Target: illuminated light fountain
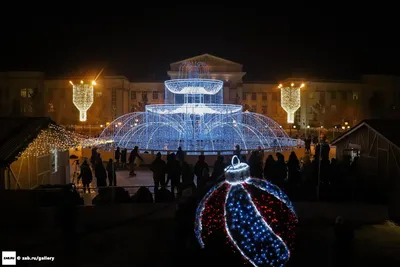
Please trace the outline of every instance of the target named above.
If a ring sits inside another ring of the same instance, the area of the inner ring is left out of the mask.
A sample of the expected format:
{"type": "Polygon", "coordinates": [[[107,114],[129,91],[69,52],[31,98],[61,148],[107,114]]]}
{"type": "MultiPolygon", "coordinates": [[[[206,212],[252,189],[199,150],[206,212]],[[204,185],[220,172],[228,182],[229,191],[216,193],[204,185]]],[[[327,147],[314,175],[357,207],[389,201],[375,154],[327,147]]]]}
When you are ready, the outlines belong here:
{"type": "Polygon", "coordinates": [[[223,81],[210,79],[209,67],[201,62],[185,62],[180,67],[178,79],[165,81],[165,104],[147,105],[144,112],[135,112],[126,114],[118,118],[108,125],[103,131],[99,138],[114,140],[114,146],[130,149],[136,146],[143,150],[152,150],[156,151],[169,150],[175,150],[179,147],[191,154],[198,154],[202,151],[206,154],[217,154],[217,152],[231,154],[236,144],[245,150],[251,150],[259,148],[277,150],[292,149],[298,145],[297,140],[291,139],[276,122],[269,118],[260,114],[242,111],[242,105],[223,104],[223,81]]]}
{"type": "Polygon", "coordinates": [[[304,86],[303,82],[300,86],[296,86],[294,83],[291,83],[290,86],[284,86],[280,83],[279,87],[281,90],[281,105],[283,109],[287,112],[287,122],[290,123],[294,123],[294,116],[295,112],[299,109],[301,104],[300,100],[301,98],[301,94],[300,89],[304,86]]]}
{"type": "Polygon", "coordinates": [[[73,103],[80,112],[80,121],[84,122],[85,121],[87,120],[87,110],[90,108],[94,101],[94,87],[96,83],[97,82],[93,81],[89,84],[87,84],[82,81],[79,83],[81,84],[75,85],[71,80],[70,83],[73,87],[73,103]]]}

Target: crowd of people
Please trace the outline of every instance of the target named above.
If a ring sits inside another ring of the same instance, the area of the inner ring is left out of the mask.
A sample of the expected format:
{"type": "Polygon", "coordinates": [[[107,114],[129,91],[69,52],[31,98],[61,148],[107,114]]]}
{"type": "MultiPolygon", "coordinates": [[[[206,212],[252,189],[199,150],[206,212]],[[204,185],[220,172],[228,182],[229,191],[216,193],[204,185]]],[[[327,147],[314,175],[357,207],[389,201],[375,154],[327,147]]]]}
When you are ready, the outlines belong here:
{"type": "MultiPolygon", "coordinates": [[[[279,152],[265,156],[264,151],[261,147],[251,152],[248,159],[243,154],[238,144],[232,154],[237,155],[242,161],[249,164],[251,176],[267,180],[285,190],[294,199],[310,200],[322,197],[347,197],[352,195],[357,178],[356,166],[357,158],[353,159],[347,158],[341,162],[337,162],[335,158],[329,159],[330,146],[324,138],[318,140],[307,138],[305,142],[305,157],[299,158],[293,150],[286,161],[283,153],[279,152]],[[313,154],[311,152],[311,143],[315,144],[313,154]]],[[[191,191],[204,188],[224,175],[224,170],[231,162],[231,156],[218,156],[215,162],[210,166],[204,155],[199,155],[197,161],[194,166],[188,163],[185,158],[185,153],[180,146],[176,153],[168,154],[165,161],[159,151],[154,160],[149,165],[149,169],[153,173],[154,193],[161,189],[164,190],[169,189],[174,195],[181,196],[184,191],[191,191]]],[[[92,149],[92,155],[90,159],[90,166],[86,159],[81,166],[81,171],[77,180],[81,179],[85,192],[89,192],[89,186],[95,176],[97,187],[112,186],[117,186],[117,170],[124,170],[129,169],[129,177],[135,177],[135,163],[137,159],[143,162],[143,158],[139,155],[139,149],[136,145],[128,155],[127,149],[116,148],[114,152],[114,159],[110,158],[104,167],[101,156],[96,147],[92,149]]]]}
{"type": "Polygon", "coordinates": [[[166,188],[170,182],[171,192],[175,193],[179,196],[181,196],[183,191],[187,189],[194,190],[196,187],[194,180],[195,176],[197,177],[197,186],[203,186],[209,177],[210,168],[206,162],[204,155],[200,155],[197,162],[193,168],[189,163],[185,161],[185,154],[181,147],[179,147],[176,153],[172,153],[167,156],[167,163],[163,160],[160,152],[156,153],[156,158],[150,165],[150,169],[153,173],[154,187],[155,192],[161,188],[166,188]]]}
{"type": "MultiPolygon", "coordinates": [[[[358,177],[357,164],[357,156],[353,159],[349,156],[344,158],[340,163],[334,158],[329,158],[330,147],[325,138],[318,140],[309,138],[305,140],[305,155],[300,159],[293,150],[287,160],[282,153],[269,154],[264,161],[264,152],[260,147],[258,150],[252,151],[248,160],[241,154],[241,160],[249,163],[251,176],[267,180],[283,189],[292,199],[307,200],[313,200],[319,198],[337,200],[354,197],[355,189],[358,177]],[[314,142],[314,154],[311,153],[311,142],[314,142]]],[[[235,154],[240,156],[240,148],[237,146],[235,154]]]]}
{"type": "MultiPolygon", "coordinates": [[[[261,147],[251,152],[249,158],[241,154],[241,148],[237,145],[233,154],[238,156],[244,162],[248,163],[250,167],[250,176],[267,180],[283,189],[292,199],[307,200],[326,199],[339,200],[349,198],[353,198],[356,193],[356,185],[358,181],[357,160],[357,156],[353,159],[349,156],[339,162],[334,158],[329,159],[330,146],[324,137],[320,141],[312,140],[314,144],[314,150],[312,155],[310,147],[311,139],[306,140],[306,154],[300,159],[293,150],[286,160],[284,154],[279,152],[264,157],[264,151],[261,147]]],[[[168,155],[166,164],[162,159],[160,152],[156,157],[150,168],[152,170],[155,188],[164,187],[171,181],[171,187],[172,191],[177,190],[178,195],[187,188],[202,189],[207,187],[207,184],[213,184],[217,179],[222,177],[224,173],[224,169],[231,163],[231,157],[219,156],[210,168],[204,155],[200,155],[194,166],[192,166],[185,161],[184,153],[180,147],[176,155],[172,153],[168,155]],[[196,183],[193,182],[196,177],[196,183]]]]}
{"type": "MultiPolygon", "coordinates": [[[[87,159],[84,159],[82,164],[80,166],[80,171],[76,181],[78,184],[82,181],[84,193],[90,193],[90,185],[93,181],[93,178],[95,178],[97,187],[113,186],[117,186],[117,169],[125,169],[129,166],[130,173],[129,174],[130,177],[136,176],[135,169],[135,162],[136,158],[137,158],[143,161],[142,157],[138,154],[138,147],[137,146],[129,153],[129,160],[127,163],[127,149],[123,149],[121,150],[118,146],[114,154],[114,159],[110,157],[105,167],[102,158],[97,148],[93,147],[91,151],[92,153],[90,159],[90,166],[87,159]]],[[[79,161],[76,162],[79,164],[79,161]]]]}

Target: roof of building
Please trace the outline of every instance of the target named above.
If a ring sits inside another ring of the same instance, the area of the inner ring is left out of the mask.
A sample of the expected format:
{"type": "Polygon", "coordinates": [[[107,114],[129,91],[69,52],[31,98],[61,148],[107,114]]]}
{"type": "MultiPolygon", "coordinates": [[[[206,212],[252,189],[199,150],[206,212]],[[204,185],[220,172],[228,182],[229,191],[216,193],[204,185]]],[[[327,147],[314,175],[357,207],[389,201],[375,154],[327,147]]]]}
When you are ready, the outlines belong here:
{"type": "Polygon", "coordinates": [[[23,152],[34,139],[40,134],[41,130],[45,129],[51,124],[55,124],[50,118],[46,117],[0,117],[0,127],[2,128],[0,132],[0,165],[2,166],[10,164],[15,160],[19,153],[23,152]]]}
{"type": "Polygon", "coordinates": [[[172,63],[169,65],[179,65],[184,62],[189,61],[203,61],[207,63],[207,62],[211,60],[213,63],[218,62],[221,64],[232,64],[240,66],[242,66],[242,64],[235,62],[219,57],[206,53],[204,54],[203,54],[189,58],[172,63]]]}
{"type": "Polygon", "coordinates": [[[389,141],[395,145],[400,148],[400,120],[396,119],[367,119],[362,121],[358,124],[348,131],[344,133],[332,141],[331,144],[333,145],[341,140],[345,137],[351,134],[356,131],[361,127],[366,126],[370,128],[380,134],[389,141]]]}

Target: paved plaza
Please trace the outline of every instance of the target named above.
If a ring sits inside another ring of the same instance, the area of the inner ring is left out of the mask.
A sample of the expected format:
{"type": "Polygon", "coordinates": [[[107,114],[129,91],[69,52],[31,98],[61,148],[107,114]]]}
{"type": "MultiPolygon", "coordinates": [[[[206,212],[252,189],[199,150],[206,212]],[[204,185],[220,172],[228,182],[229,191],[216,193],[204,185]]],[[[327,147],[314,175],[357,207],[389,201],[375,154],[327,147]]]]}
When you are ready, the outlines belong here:
{"type": "MultiPolygon", "coordinates": [[[[135,194],[138,189],[143,186],[148,187],[151,192],[154,193],[152,173],[151,171],[144,168],[134,171],[137,175],[133,177],[129,176],[129,170],[120,170],[116,172],[117,180],[117,186],[122,187],[129,192],[130,196],[131,195],[135,194]]],[[[94,177],[92,182],[90,186],[91,190],[91,194],[84,194],[82,188],[83,187],[82,182],[76,183],[76,177],[74,180],[74,174],[72,171],[71,176],[71,182],[75,182],[79,191],[84,199],[86,205],[91,205],[91,201],[96,195],[98,190],[97,187],[97,181],[95,177],[94,177]]],[[[107,182],[108,185],[108,179],[107,182]]]]}

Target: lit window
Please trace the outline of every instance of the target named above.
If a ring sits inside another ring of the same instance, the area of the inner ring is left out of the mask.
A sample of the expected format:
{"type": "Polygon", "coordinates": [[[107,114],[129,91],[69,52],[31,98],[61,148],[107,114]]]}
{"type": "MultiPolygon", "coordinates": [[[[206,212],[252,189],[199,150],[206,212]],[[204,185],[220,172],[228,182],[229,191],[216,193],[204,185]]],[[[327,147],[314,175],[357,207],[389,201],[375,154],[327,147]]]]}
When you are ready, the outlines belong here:
{"type": "Polygon", "coordinates": [[[353,92],[353,100],[358,100],[359,97],[358,92],[353,92]]]}
{"type": "Polygon", "coordinates": [[[21,97],[27,98],[31,98],[32,97],[34,92],[32,88],[22,88],[20,92],[21,97]]]}
{"type": "Polygon", "coordinates": [[[27,103],[22,105],[21,105],[20,109],[22,114],[23,112],[24,114],[28,113],[32,113],[33,111],[32,103],[27,103]]]}

